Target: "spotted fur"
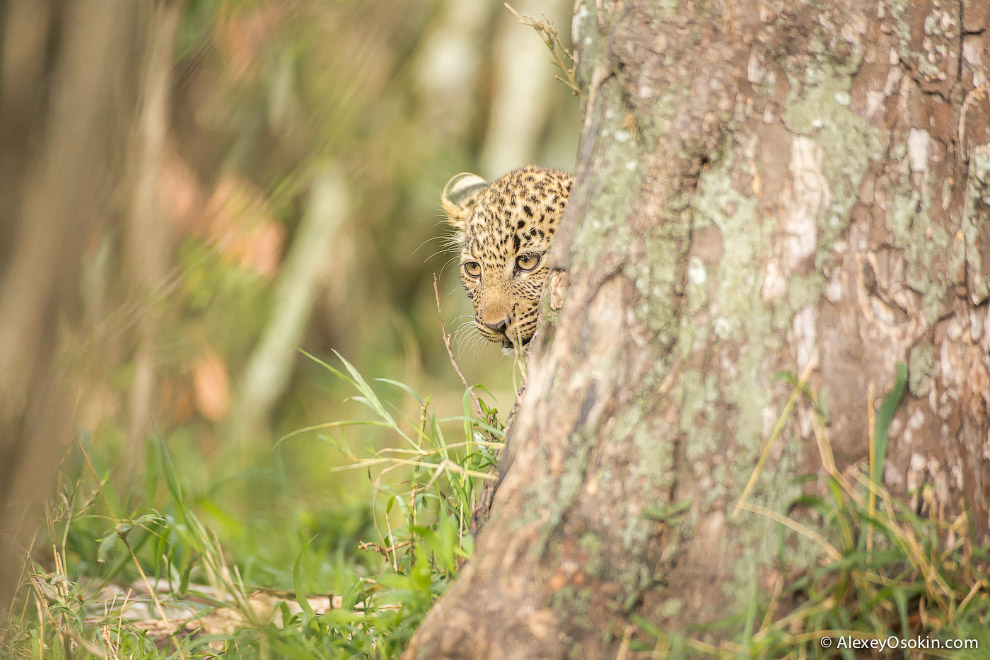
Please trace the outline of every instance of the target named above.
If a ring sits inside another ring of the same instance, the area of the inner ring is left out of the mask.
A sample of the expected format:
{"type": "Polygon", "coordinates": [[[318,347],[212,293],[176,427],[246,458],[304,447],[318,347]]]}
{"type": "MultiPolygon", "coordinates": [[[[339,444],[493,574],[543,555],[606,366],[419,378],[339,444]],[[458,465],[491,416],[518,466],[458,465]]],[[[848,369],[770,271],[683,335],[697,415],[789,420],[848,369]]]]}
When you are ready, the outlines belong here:
{"type": "Polygon", "coordinates": [[[570,192],[573,180],[566,172],[532,166],[528,166],[505,175],[490,184],[477,175],[462,173],[452,178],[444,188],[442,202],[450,223],[456,230],[456,242],[460,248],[460,275],[467,294],[474,304],[476,328],[487,340],[501,343],[506,350],[527,345],[537,328],[540,298],[548,272],[547,254],[570,192]]]}

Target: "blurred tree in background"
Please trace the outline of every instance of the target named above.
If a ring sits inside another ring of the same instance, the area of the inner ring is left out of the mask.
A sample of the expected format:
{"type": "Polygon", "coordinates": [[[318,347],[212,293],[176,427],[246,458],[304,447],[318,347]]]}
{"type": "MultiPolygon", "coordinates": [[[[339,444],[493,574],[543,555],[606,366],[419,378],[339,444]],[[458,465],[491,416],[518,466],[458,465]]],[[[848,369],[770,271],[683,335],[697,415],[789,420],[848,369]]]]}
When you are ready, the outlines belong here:
{"type": "MultiPolygon", "coordinates": [[[[343,542],[361,526],[369,485],[360,475],[327,472],[338,458],[325,445],[288,440],[273,451],[275,440],[287,431],[339,417],[345,392],[296,350],[327,356],[334,348],[369,375],[393,377],[458,408],[463,393],[442,346],[431,280],[449,258],[439,214],[438,191],[453,172],[470,169],[490,178],[530,162],[572,170],[577,136],[577,102],[566,87],[557,83],[543,43],[496,1],[372,0],[366,2],[177,0],[138,3],[86,0],[71,3],[12,0],[1,7],[2,61],[0,89],[0,495],[3,503],[2,609],[18,576],[10,557],[23,551],[37,498],[47,493],[73,433],[116,478],[136,488],[156,457],[145,449],[151,437],[163,437],[185,479],[201,491],[228,493],[215,502],[214,521],[251,543],[250,526],[265,524],[259,511],[310,511],[315,531],[330,525],[343,542]]],[[[493,349],[477,349],[465,332],[454,345],[470,382],[486,382],[507,410],[512,400],[512,366],[493,349]]],[[[440,282],[448,328],[470,309],[450,268],[440,282]]],[[[516,8],[566,25],[569,1],[519,2],[516,8]]],[[[81,460],[77,450],[62,467],[71,473],[81,460]]],[[[299,542],[283,548],[290,562],[299,542]]]]}

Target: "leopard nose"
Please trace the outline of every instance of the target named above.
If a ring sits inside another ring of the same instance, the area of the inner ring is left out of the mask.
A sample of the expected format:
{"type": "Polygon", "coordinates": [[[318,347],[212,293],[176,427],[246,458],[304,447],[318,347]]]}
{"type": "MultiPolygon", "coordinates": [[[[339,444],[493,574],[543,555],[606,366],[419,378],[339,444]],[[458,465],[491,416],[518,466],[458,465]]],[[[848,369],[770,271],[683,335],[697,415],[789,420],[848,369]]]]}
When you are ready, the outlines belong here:
{"type": "Polygon", "coordinates": [[[483,322],[485,326],[497,333],[505,336],[507,327],[507,319],[502,319],[495,323],[491,323],[483,322]]]}

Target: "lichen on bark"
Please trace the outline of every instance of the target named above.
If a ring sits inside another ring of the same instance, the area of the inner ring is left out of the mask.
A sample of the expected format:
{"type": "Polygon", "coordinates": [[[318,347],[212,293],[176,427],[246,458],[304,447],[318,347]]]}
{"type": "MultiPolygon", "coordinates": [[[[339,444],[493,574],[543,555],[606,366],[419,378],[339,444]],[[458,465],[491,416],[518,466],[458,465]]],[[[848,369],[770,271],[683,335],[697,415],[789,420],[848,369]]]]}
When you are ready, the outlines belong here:
{"type": "MultiPolygon", "coordinates": [[[[959,17],[950,8],[912,13],[905,2],[763,3],[755,13],[748,5],[699,3],[580,2],[573,22],[586,111],[575,185],[551,260],[568,274],[567,294],[553,329],[533,344],[527,389],[510,437],[515,456],[471,563],[443,601],[447,620],[431,614],[416,644],[456,657],[522,657],[613,656],[635,613],[660,630],[679,631],[761,606],[766,585],[818,562],[818,546],[767,517],[735,508],[765,447],[769,455],[745,500],[780,515],[806,489],[824,488],[822,461],[813,427],[819,423],[832,443],[839,469],[855,469],[868,455],[868,393],[888,390],[898,361],[909,362],[909,395],[891,423],[886,484],[897,494],[930,478],[950,509],[964,499],[985,517],[981,492],[990,479],[979,452],[989,451],[990,333],[986,305],[988,155],[979,144],[970,145],[968,166],[959,163],[953,121],[963,96],[941,75],[960,62],[959,17]],[[801,372],[815,404],[799,394],[791,416],[781,416],[801,372]],[[459,616],[455,608],[484,602],[481,619],[459,616]],[[498,633],[509,628],[514,647],[500,645],[498,633]],[[923,66],[919,48],[935,55],[923,66]]],[[[716,644],[734,631],[709,628],[697,634],[716,644]]],[[[959,84],[971,86],[974,74],[962,65],[959,84]]]]}

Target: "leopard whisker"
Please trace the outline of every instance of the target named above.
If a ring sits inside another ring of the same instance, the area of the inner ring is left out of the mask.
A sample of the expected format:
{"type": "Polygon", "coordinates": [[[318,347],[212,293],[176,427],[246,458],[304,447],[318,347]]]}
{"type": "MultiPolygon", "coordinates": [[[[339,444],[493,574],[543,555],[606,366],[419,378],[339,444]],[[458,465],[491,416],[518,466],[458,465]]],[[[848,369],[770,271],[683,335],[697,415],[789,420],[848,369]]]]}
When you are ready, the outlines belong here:
{"type": "Polygon", "coordinates": [[[430,258],[445,251],[450,248],[449,237],[443,236],[433,236],[422,241],[412,252],[414,255],[427,245],[439,241],[443,241],[443,249],[433,254],[430,258]]]}

